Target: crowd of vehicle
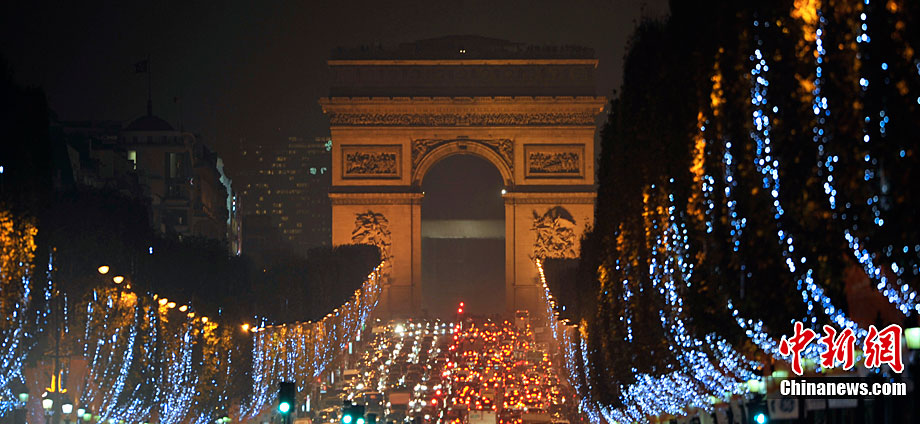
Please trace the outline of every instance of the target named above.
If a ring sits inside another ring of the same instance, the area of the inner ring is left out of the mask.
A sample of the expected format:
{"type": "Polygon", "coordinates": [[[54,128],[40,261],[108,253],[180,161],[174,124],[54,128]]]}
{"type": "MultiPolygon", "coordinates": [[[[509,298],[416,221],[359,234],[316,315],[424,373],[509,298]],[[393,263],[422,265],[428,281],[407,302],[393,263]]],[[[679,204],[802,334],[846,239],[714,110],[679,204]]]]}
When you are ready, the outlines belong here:
{"type": "Polygon", "coordinates": [[[525,315],[512,321],[487,319],[465,319],[459,323],[407,320],[380,324],[373,328],[373,338],[366,343],[364,351],[355,353],[353,360],[342,373],[336,389],[328,391],[316,421],[329,423],[338,422],[342,403],[352,402],[363,407],[369,423],[462,424],[519,424],[566,423],[578,414],[571,391],[558,376],[546,344],[537,342],[525,315]]]}

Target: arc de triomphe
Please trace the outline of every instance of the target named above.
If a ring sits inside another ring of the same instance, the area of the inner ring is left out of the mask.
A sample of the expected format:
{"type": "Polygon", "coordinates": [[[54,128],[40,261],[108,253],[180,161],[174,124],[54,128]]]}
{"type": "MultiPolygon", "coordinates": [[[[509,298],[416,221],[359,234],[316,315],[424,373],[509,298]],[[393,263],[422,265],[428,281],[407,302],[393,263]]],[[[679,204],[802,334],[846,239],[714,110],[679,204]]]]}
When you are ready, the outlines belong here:
{"type": "Polygon", "coordinates": [[[390,314],[403,315],[419,311],[421,300],[421,182],[430,168],[444,157],[460,154],[480,156],[496,167],[504,180],[505,228],[505,295],[507,312],[536,307],[538,285],[534,257],[577,257],[579,241],[586,228],[592,225],[596,192],[594,176],[596,116],[604,109],[605,97],[596,97],[594,75],[597,63],[590,49],[531,46],[481,37],[442,37],[400,45],[398,49],[363,48],[335,51],[328,63],[332,77],[331,96],[319,100],[330,121],[332,141],[332,244],[365,243],[379,245],[387,260],[389,277],[381,307],[390,314]]]}

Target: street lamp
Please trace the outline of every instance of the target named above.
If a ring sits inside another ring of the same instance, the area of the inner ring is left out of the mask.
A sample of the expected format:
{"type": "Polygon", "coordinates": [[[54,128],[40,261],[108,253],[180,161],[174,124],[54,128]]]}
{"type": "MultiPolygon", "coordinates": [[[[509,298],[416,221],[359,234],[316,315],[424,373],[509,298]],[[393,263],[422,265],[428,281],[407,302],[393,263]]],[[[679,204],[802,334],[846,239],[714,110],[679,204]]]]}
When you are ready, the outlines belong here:
{"type": "Polygon", "coordinates": [[[14,381],[10,386],[11,391],[15,394],[19,402],[15,407],[14,414],[14,422],[25,422],[26,410],[27,404],[30,396],[26,384],[20,381],[14,381]]]}
{"type": "Polygon", "coordinates": [[[30,396],[26,385],[20,383],[21,385],[19,388],[17,396],[20,402],[24,403],[24,404],[28,402],[30,396]]]}
{"type": "Polygon", "coordinates": [[[51,418],[53,414],[52,410],[54,403],[53,399],[49,397],[42,398],[42,408],[44,409],[46,417],[46,423],[50,424],[51,418]]]}
{"type": "Polygon", "coordinates": [[[70,419],[73,412],[73,402],[69,398],[65,398],[61,406],[61,410],[63,417],[64,415],[64,420],[66,424],[70,424],[70,419]]]}
{"type": "Polygon", "coordinates": [[[98,272],[103,275],[107,274],[109,272],[110,268],[108,265],[102,265],[97,268],[98,272]]]}

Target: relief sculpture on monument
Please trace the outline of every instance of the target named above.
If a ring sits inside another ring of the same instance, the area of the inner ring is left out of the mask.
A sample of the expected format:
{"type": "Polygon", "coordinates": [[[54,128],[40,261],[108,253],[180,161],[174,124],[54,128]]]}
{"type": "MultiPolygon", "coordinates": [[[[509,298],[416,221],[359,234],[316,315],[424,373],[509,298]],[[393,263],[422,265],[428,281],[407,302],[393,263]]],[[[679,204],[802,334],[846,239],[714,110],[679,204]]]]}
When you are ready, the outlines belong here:
{"type": "Polygon", "coordinates": [[[364,125],[387,126],[481,126],[504,125],[577,125],[593,124],[595,114],[588,112],[560,113],[473,113],[451,114],[401,113],[329,113],[331,125],[364,125]]]}
{"type": "Polygon", "coordinates": [[[528,177],[581,177],[583,172],[584,152],[583,146],[558,145],[525,145],[525,152],[526,165],[525,170],[528,177]]]}
{"type": "Polygon", "coordinates": [[[397,178],[400,176],[399,169],[399,146],[343,146],[342,151],[342,155],[344,164],[343,169],[343,177],[348,178],[397,178]]]}
{"type": "Polygon", "coordinates": [[[352,243],[357,244],[365,244],[377,246],[381,251],[381,259],[387,261],[391,259],[390,254],[390,249],[392,242],[388,219],[382,214],[369,210],[366,212],[356,214],[355,225],[352,235],[352,243]]]}
{"type": "Polygon", "coordinates": [[[533,228],[535,239],[533,250],[533,258],[543,259],[550,258],[574,258],[578,256],[576,250],[576,225],[575,220],[567,210],[560,206],[555,206],[541,216],[535,209],[533,213],[533,228]]]}

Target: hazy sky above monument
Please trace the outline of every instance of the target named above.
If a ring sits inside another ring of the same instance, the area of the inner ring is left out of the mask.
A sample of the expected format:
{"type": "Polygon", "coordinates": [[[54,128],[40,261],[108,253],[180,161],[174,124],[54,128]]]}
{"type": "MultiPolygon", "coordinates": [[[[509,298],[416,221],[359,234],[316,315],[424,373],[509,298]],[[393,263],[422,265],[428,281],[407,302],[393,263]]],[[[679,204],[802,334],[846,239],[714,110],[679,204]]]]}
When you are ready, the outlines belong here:
{"type": "Polygon", "coordinates": [[[519,1],[472,0],[370,1],[229,1],[55,2],[39,0],[5,3],[0,48],[19,82],[44,87],[53,108],[63,120],[103,119],[128,120],[145,113],[146,79],[136,73],[133,64],[150,56],[155,114],[200,134],[224,156],[233,157],[240,137],[269,144],[289,135],[307,136],[328,134],[328,124],[315,100],[328,94],[328,73],[325,61],[336,46],[387,45],[447,35],[473,34],[535,44],[576,44],[594,48],[599,59],[597,94],[608,95],[620,84],[622,56],[628,37],[640,16],[659,16],[667,13],[667,0],[519,1]]]}

